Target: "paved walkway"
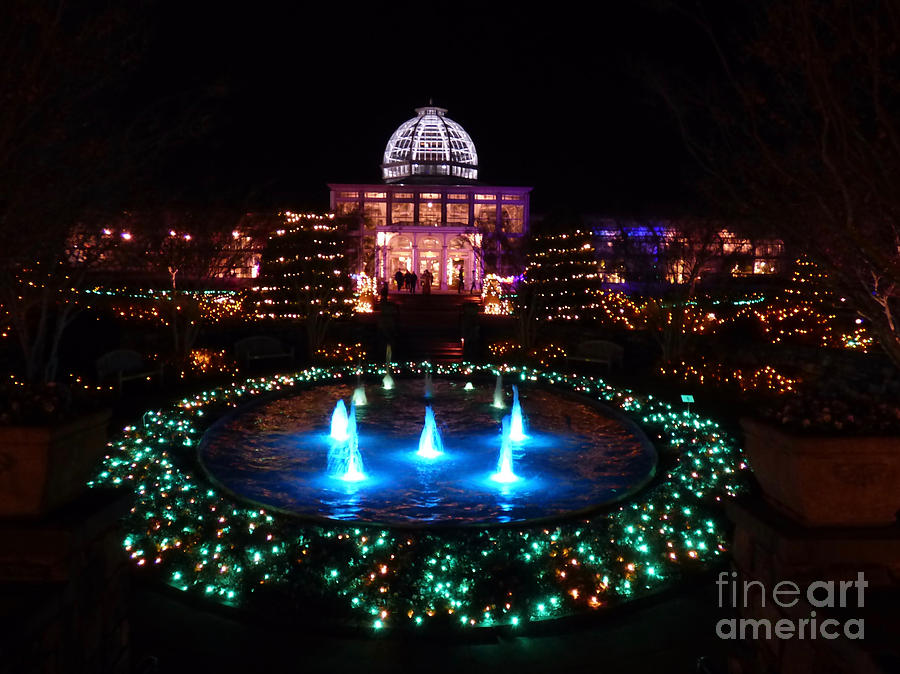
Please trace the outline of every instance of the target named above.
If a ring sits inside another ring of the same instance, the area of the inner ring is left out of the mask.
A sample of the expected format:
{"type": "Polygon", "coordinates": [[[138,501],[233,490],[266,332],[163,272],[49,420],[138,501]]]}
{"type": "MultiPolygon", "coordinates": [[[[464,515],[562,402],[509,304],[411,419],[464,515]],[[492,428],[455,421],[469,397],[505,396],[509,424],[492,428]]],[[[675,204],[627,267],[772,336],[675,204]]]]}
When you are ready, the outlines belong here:
{"type": "Polygon", "coordinates": [[[570,673],[684,674],[725,672],[726,644],[715,637],[714,624],[721,616],[714,602],[715,587],[711,578],[633,608],[628,606],[611,610],[589,626],[573,628],[544,636],[518,637],[489,636],[478,642],[385,634],[344,638],[316,631],[305,625],[229,617],[229,613],[203,610],[188,605],[171,596],[148,589],[138,589],[133,620],[135,661],[155,657],[160,672],[312,672],[373,674],[407,672],[449,673],[508,672],[517,674],[570,673]],[[697,669],[698,658],[709,658],[713,668],[697,669]]]}

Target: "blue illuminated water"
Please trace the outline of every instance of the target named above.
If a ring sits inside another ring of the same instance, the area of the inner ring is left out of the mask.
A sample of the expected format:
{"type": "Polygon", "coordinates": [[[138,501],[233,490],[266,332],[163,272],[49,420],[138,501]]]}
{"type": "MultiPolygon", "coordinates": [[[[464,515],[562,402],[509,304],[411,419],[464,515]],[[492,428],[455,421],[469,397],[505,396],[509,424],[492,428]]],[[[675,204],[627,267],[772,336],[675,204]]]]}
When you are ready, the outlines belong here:
{"type": "Polygon", "coordinates": [[[359,448],[359,443],[357,427],[356,404],[352,401],[349,412],[344,412],[344,420],[345,428],[342,435],[335,435],[335,417],[340,415],[340,411],[345,409],[343,401],[339,401],[332,417],[332,428],[327,456],[327,473],[329,477],[341,480],[345,482],[360,482],[366,479],[362,458],[359,448]]]}
{"type": "Polygon", "coordinates": [[[511,441],[517,443],[522,443],[527,439],[522,408],[521,407],[517,385],[512,385],[513,395],[513,401],[508,430],[508,434],[511,441]]]}
{"type": "Polygon", "coordinates": [[[364,462],[365,479],[347,482],[327,473],[329,449],[333,447],[328,420],[337,401],[352,397],[354,384],[320,386],[249,408],[219,422],[208,431],[200,448],[202,462],[211,475],[228,489],[253,502],[307,516],[386,523],[475,524],[510,522],[556,516],[617,501],[647,483],[655,468],[656,454],[639,432],[591,404],[546,389],[527,387],[520,391],[521,405],[528,417],[528,437],[522,443],[508,442],[508,467],[517,480],[501,483],[492,478],[503,471],[501,424],[503,411],[493,407],[493,382],[475,382],[475,390],[464,390],[465,382],[434,378],[431,398],[424,399],[422,379],[397,378],[393,389],[369,388],[368,405],[355,409],[357,449],[364,462]],[[443,452],[428,459],[418,455],[427,406],[431,404],[443,452]]]}
{"type": "Polygon", "coordinates": [[[426,459],[433,459],[438,457],[443,454],[443,444],[440,432],[437,426],[433,409],[429,404],[425,409],[425,419],[419,441],[417,456],[426,459]]]}
{"type": "Polygon", "coordinates": [[[336,403],[331,417],[330,434],[331,439],[338,443],[346,442],[348,438],[348,417],[346,405],[341,398],[336,403]]]}
{"type": "Polygon", "coordinates": [[[509,484],[518,481],[518,477],[513,470],[513,441],[511,435],[511,417],[508,415],[503,417],[501,424],[501,434],[500,451],[496,471],[490,478],[496,482],[509,484]]]}

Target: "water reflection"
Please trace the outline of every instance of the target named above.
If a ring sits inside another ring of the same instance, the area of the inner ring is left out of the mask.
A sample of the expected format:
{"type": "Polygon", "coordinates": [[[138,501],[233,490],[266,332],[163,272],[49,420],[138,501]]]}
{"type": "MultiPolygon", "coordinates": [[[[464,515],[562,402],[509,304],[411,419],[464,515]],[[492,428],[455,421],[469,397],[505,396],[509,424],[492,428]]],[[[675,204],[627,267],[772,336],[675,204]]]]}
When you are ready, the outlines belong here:
{"type": "Polygon", "coordinates": [[[326,476],[327,453],[331,445],[329,421],[337,400],[349,400],[359,382],[316,387],[248,410],[211,429],[202,448],[204,464],[228,488],[251,499],[303,514],[334,518],[386,522],[506,522],[551,515],[579,509],[623,496],[652,473],[655,459],[627,429],[590,406],[542,389],[524,387],[518,394],[528,415],[528,437],[523,445],[512,443],[510,466],[519,480],[505,485],[489,479],[497,470],[502,438],[497,429],[503,410],[494,409],[492,386],[465,392],[463,384],[435,378],[429,403],[440,422],[444,454],[429,460],[416,455],[423,426],[422,378],[397,380],[393,391],[370,385],[367,406],[359,409],[358,449],[365,460],[366,480],[349,484],[326,476]]]}

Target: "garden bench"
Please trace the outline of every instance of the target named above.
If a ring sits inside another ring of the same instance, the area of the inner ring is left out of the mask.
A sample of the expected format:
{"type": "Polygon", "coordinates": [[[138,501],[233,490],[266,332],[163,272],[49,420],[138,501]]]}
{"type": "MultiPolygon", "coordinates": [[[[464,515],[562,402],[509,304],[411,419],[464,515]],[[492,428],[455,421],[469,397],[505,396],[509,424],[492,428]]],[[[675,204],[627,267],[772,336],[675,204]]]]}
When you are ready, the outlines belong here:
{"type": "Polygon", "coordinates": [[[574,353],[567,356],[567,361],[601,364],[606,365],[609,370],[613,367],[622,367],[624,350],[620,345],[604,340],[589,340],[579,343],[576,347],[574,353]]]}
{"type": "Polygon", "coordinates": [[[289,358],[293,363],[295,353],[294,348],[286,349],[280,340],[267,336],[253,336],[242,339],[235,343],[235,350],[237,357],[245,366],[249,366],[252,361],[274,359],[289,358]]]}
{"type": "Polygon", "coordinates": [[[145,363],[144,358],[136,351],[128,349],[119,349],[106,353],[96,360],[96,365],[98,384],[114,379],[116,383],[116,390],[121,392],[124,381],[140,379],[149,379],[157,375],[159,385],[162,386],[163,380],[163,364],[155,365],[145,363]]]}

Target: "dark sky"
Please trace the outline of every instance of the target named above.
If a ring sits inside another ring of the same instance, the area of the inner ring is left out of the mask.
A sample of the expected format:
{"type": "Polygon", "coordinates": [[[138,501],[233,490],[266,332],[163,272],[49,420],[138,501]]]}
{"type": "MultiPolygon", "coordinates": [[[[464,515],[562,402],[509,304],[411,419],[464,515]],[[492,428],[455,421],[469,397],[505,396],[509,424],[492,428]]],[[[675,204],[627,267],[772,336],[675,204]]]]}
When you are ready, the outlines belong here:
{"type": "Polygon", "coordinates": [[[135,99],[142,103],[166,100],[173,110],[195,109],[197,136],[171,156],[161,176],[171,194],[209,196],[240,205],[327,209],[327,182],[379,181],[382,152],[391,132],[431,98],[470,133],[478,150],[482,181],[533,186],[533,209],[546,212],[565,207],[592,213],[658,213],[685,202],[682,175],[689,162],[671,116],[645,76],[647,69],[685,68],[688,72],[713,68],[712,55],[699,31],[679,13],[659,11],[641,1],[599,2],[590,11],[563,3],[542,3],[539,10],[527,10],[524,3],[503,6],[459,3],[371,4],[361,9],[345,3],[292,3],[287,8],[243,2],[237,10],[223,4],[164,3],[153,10],[152,37],[142,70],[134,80],[135,99]]]}

